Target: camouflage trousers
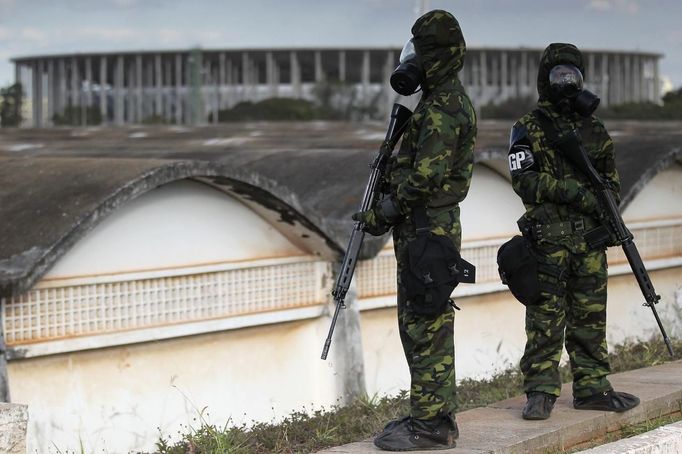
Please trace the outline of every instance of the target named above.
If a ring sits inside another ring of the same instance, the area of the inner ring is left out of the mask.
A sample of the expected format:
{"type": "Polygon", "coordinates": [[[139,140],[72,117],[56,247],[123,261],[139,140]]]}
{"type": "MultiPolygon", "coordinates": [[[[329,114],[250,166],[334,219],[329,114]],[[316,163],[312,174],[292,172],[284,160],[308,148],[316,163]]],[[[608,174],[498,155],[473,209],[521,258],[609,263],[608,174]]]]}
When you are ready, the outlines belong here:
{"type": "MultiPolygon", "coordinates": [[[[393,236],[398,272],[398,298],[397,303],[399,334],[411,376],[410,399],[411,417],[427,420],[455,413],[456,407],[454,332],[454,310],[448,305],[443,313],[433,316],[427,316],[414,313],[411,309],[412,302],[405,297],[405,292],[400,276],[405,263],[408,242],[416,238],[413,222],[408,218],[405,222],[394,227],[393,236]]],[[[446,209],[429,209],[427,213],[431,224],[432,233],[449,236],[459,250],[461,239],[461,227],[459,221],[459,206],[446,209]]]]}
{"type": "Polygon", "coordinates": [[[545,270],[539,272],[540,281],[544,283],[541,301],[536,305],[526,307],[526,326],[527,344],[520,364],[524,377],[524,392],[538,391],[559,396],[561,387],[558,367],[564,343],[569,356],[573,380],[573,397],[584,397],[612,389],[606,377],[610,372],[606,340],[607,266],[605,251],[592,251],[581,254],[572,253],[567,249],[557,245],[539,244],[535,249],[538,254],[538,261],[545,270]],[[557,274],[547,273],[548,269],[553,270],[557,274]]]}

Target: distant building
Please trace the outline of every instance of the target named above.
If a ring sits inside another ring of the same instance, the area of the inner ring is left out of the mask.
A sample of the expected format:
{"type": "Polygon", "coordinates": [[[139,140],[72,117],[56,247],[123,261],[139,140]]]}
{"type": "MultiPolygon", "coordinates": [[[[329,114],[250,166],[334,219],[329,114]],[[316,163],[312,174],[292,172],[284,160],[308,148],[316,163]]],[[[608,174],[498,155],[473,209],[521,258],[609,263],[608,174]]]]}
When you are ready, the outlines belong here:
{"type": "MultiPolygon", "coordinates": [[[[216,120],[218,110],[228,108],[241,101],[255,101],[270,97],[312,98],[313,86],[324,81],[336,81],[353,85],[362,100],[375,103],[381,111],[387,112],[396,97],[388,82],[391,73],[398,63],[399,48],[311,48],[307,49],[261,49],[158,51],[87,53],[20,57],[14,58],[16,80],[26,88],[31,114],[26,126],[43,127],[51,125],[54,114],[61,114],[70,106],[81,111],[84,123],[88,108],[98,111],[106,124],[118,125],[162,120],[168,123],[185,124],[206,123],[210,114],[216,120]]],[[[535,96],[536,73],[541,49],[472,48],[468,50],[461,78],[475,105],[480,106],[491,102],[498,103],[512,97],[535,96]]],[[[659,66],[660,54],[646,52],[585,50],[587,86],[599,94],[604,106],[643,101],[658,103],[660,99],[659,66]]]]}
{"type": "MultiPolygon", "coordinates": [[[[7,372],[11,400],[29,405],[28,451],[149,452],[160,433],[175,435],[206,407],[209,421],[217,425],[283,418],[293,410],[337,403],[365,391],[382,395],[410,387],[395,318],[395,261],[389,239],[368,237],[346,308],[341,314],[328,361],[319,360],[330,319],[330,290],[369,171],[367,167],[384,135],[378,123],[278,123],[245,123],[197,128],[169,127],[58,129],[28,134],[22,130],[3,131],[0,152],[0,323],[6,346],[0,358],[0,374],[7,372]]],[[[484,377],[519,361],[525,340],[523,308],[500,283],[496,262],[496,249],[513,234],[524,207],[510,186],[506,160],[508,123],[487,121],[481,125],[471,190],[462,207],[462,256],[477,266],[477,284],[459,286],[453,294],[462,310],[455,317],[457,378],[484,377]]],[[[682,166],[677,123],[613,123],[609,128],[614,136],[622,182],[623,212],[662,301],[658,309],[671,336],[680,336],[682,305],[682,166]]],[[[609,253],[609,343],[657,335],[657,328],[621,252],[614,248],[609,253]]]]}

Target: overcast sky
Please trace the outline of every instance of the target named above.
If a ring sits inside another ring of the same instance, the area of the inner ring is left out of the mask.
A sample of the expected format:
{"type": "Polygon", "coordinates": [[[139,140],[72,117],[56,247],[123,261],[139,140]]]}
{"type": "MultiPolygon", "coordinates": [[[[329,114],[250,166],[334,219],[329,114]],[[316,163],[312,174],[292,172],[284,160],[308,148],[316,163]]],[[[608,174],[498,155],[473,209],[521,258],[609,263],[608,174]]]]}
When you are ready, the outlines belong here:
{"type": "MultiPolygon", "coordinates": [[[[410,35],[409,30],[415,18],[416,0],[59,0],[0,0],[0,85],[13,81],[13,66],[9,62],[9,57],[39,54],[111,50],[163,49],[195,47],[216,48],[321,46],[401,46],[410,35]]],[[[542,47],[553,41],[572,42],[584,49],[620,49],[662,52],[661,75],[678,88],[682,85],[682,0],[465,0],[429,0],[428,7],[449,10],[459,19],[469,46],[542,47]]]]}

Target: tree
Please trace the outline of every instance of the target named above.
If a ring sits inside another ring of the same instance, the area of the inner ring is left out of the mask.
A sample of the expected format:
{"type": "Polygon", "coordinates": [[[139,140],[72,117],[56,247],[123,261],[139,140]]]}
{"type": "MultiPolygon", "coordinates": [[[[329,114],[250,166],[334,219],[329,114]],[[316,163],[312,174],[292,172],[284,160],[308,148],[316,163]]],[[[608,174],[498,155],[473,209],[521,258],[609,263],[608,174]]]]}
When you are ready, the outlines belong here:
{"type": "Polygon", "coordinates": [[[22,121],[22,115],[21,117],[23,92],[20,82],[0,89],[0,126],[5,127],[15,127],[20,125],[22,121]]]}

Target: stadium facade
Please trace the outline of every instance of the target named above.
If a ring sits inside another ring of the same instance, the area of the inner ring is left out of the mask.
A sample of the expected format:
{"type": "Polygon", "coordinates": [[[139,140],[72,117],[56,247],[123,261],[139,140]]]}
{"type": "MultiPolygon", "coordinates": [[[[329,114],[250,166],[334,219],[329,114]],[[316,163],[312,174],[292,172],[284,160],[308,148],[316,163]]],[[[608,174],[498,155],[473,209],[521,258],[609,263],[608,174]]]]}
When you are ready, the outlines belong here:
{"type": "MultiPolygon", "coordinates": [[[[104,124],[120,125],[154,121],[182,124],[198,124],[217,120],[219,110],[228,108],[242,101],[256,101],[271,97],[313,98],[314,87],[323,82],[339,82],[353,88],[356,98],[367,104],[374,104],[382,113],[397,99],[388,82],[391,73],[397,64],[400,48],[267,49],[146,51],[49,55],[14,58],[16,80],[24,86],[30,111],[25,126],[44,127],[53,125],[54,116],[75,108],[85,125],[88,112],[100,114],[104,124]]],[[[469,48],[461,78],[468,92],[477,106],[535,94],[535,80],[541,49],[469,48]]],[[[589,50],[584,52],[586,59],[586,80],[588,87],[600,95],[604,106],[633,102],[660,102],[659,66],[660,54],[647,52],[589,50]]]]}

